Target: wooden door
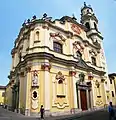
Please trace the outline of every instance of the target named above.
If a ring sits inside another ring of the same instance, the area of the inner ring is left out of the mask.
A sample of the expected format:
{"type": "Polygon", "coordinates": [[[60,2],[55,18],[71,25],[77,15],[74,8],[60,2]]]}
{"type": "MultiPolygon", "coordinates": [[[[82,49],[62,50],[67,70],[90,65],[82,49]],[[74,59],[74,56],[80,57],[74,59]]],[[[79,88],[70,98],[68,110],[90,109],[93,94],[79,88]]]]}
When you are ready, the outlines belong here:
{"type": "Polygon", "coordinates": [[[83,110],[87,110],[87,101],[86,90],[80,90],[80,94],[81,102],[81,109],[83,110]]]}

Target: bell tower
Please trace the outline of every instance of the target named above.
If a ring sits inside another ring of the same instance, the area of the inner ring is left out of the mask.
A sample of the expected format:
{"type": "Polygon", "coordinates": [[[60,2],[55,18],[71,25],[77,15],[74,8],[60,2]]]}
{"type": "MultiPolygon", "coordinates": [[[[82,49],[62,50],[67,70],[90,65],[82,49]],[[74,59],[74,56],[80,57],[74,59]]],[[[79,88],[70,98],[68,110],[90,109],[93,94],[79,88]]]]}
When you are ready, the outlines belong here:
{"type": "Polygon", "coordinates": [[[87,36],[91,37],[93,40],[98,39],[98,38],[103,39],[102,35],[101,34],[98,29],[98,20],[94,13],[94,12],[91,6],[90,5],[86,5],[85,1],[84,4],[84,5],[81,9],[81,21],[80,21],[87,29],[87,36]]]}

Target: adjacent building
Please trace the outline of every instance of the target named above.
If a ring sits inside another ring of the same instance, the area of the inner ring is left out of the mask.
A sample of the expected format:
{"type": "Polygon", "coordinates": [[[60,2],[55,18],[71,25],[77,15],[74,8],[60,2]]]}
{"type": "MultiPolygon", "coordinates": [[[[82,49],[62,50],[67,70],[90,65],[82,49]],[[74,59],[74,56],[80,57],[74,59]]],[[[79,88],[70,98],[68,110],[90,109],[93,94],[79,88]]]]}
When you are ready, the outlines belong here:
{"type": "Polygon", "coordinates": [[[103,46],[103,37],[99,30],[98,25],[98,20],[91,6],[87,6],[85,2],[84,5],[81,9],[81,18],[80,23],[77,22],[75,16],[70,17],[68,16],[63,16],[62,18],[53,20],[45,13],[42,18],[38,19],[34,15],[31,20],[29,19],[23,24],[18,36],[14,43],[14,47],[11,52],[12,58],[12,66],[9,77],[9,82],[6,88],[6,99],[5,103],[10,108],[15,111],[20,112],[24,114],[29,116],[38,114],[40,110],[41,105],[43,105],[45,109],[45,114],[49,115],[68,114],[85,110],[90,110],[96,108],[101,108],[110,101],[110,92],[109,81],[108,77],[105,56],[103,46]]]}
{"type": "Polygon", "coordinates": [[[6,86],[0,86],[0,105],[4,105],[5,101],[5,92],[6,86]]]}
{"type": "Polygon", "coordinates": [[[112,73],[107,76],[109,76],[110,86],[110,90],[111,94],[110,98],[111,100],[109,101],[112,101],[115,106],[116,104],[116,73],[112,73]]]}

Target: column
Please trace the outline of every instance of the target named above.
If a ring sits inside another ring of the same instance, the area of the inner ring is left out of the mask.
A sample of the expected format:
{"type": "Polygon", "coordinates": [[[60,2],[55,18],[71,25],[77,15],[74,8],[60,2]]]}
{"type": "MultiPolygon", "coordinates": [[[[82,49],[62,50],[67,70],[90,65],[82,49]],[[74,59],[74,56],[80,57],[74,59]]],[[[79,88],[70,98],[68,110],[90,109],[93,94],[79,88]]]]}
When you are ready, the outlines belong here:
{"type": "Polygon", "coordinates": [[[79,104],[79,109],[82,110],[81,107],[81,99],[80,94],[80,90],[78,88],[78,98],[79,102],[78,100],[79,104]]]}
{"type": "MultiPolygon", "coordinates": [[[[21,90],[22,86],[21,87],[22,83],[23,79],[24,81],[23,77],[24,79],[24,72],[21,72],[20,74],[19,81],[20,79],[19,86],[19,103],[18,110],[19,114],[21,110],[22,101],[23,103],[22,96],[22,88],[21,90]]],[[[24,99],[24,98],[23,97],[23,99],[24,99]]]]}
{"type": "Polygon", "coordinates": [[[77,74],[76,73],[75,71],[69,71],[70,81],[70,89],[69,87],[70,91],[70,103],[72,114],[74,110],[75,111],[76,108],[77,110],[77,97],[76,90],[75,77],[73,77],[77,74]]]}
{"type": "Polygon", "coordinates": [[[87,88],[86,92],[87,102],[87,108],[89,111],[90,107],[89,98],[89,93],[87,88]]]}
{"type": "Polygon", "coordinates": [[[51,83],[50,78],[50,73],[49,72],[51,67],[49,63],[44,63],[44,65],[43,63],[41,67],[42,69],[43,71],[44,69],[44,78],[43,79],[45,84],[44,87],[44,102],[45,106],[44,104],[45,112],[46,117],[47,116],[50,115],[50,104],[51,106],[50,99],[50,95],[51,97],[50,90],[50,81],[51,83]]]}
{"type": "Polygon", "coordinates": [[[25,90],[26,94],[25,107],[25,114],[26,116],[30,116],[30,83],[31,85],[30,78],[30,72],[31,68],[29,67],[27,67],[26,70],[27,74],[26,72],[27,75],[26,82],[25,88],[26,86],[26,92],[25,90]]]}
{"type": "Polygon", "coordinates": [[[106,104],[108,103],[106,103],[107,97],[107,95],[105,89],[105,84],[104,83],[105,79],[101,79],[101,87],[102,91],[101,95],[103,96],[103,103],[106,104]]]}
{"type": "Polygon", "coordinates": [[[89,95],[90,93],[90,98],[91,106],[89,107],[93,108],[94,105],[93,100],[93,93],[91,89],[90,91],[89,95]]]}
{"type": "Polygon", "coordinates": [[[96,99],[97,94],[95,94],[95,90],[96,90],[93,79],[91,82],[92,83],[91,94],[91,100],[93,104],[92,105],[93,109],[94,108],[96,104],[95,105],[96,99]]]}

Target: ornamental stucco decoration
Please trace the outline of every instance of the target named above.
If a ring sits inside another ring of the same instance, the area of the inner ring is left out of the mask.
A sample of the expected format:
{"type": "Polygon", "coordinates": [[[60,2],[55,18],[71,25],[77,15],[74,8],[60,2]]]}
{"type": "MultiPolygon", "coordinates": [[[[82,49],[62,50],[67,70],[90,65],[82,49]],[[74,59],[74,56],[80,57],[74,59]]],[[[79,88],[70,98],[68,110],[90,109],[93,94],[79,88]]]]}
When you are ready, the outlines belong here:
{"type": "Polygon", "coordinates": [[[93,56],[97,56],[97,52],[93,49],[92,49],[88,51],[90,52],[89,53],[93,56]]]}
{"type": "Polygon", "coordinates": [[[102,100],[97,100],[96,102],[96,106],[97,105],[99,106],[103,104],[102,100]]]}
{"type": "Polygon", "coordinates": [[[62,75],[61,71],[59,71],[56,76],[55,78],[58,80],[60,80],[64,81],[65,80],[64,75],[62,75]]]}
{"type": "Polygon", "coordinates": [[[65,42],[66,40],[60,32],[56,32],[58,33],[50,33],[50,38],[49,39],[53,38],[57,40],[60,40],[58,39],[59,37],[61,41],[65,42]]]}
{"type": "Polygon", "coordinates": [[[81,33],[81,29],[78,25],[74,24],[73,25],[72,23],[71,28],[76,34],[80,35],[81,33]]]}
{"type": "Polygon", "coordinates": [[[76,52],[79,51],[82,53],[84,49],[84,45],[79,41],[75,41],[73,44],[73,49],[77,50],[76,51],[76,52]]]}

